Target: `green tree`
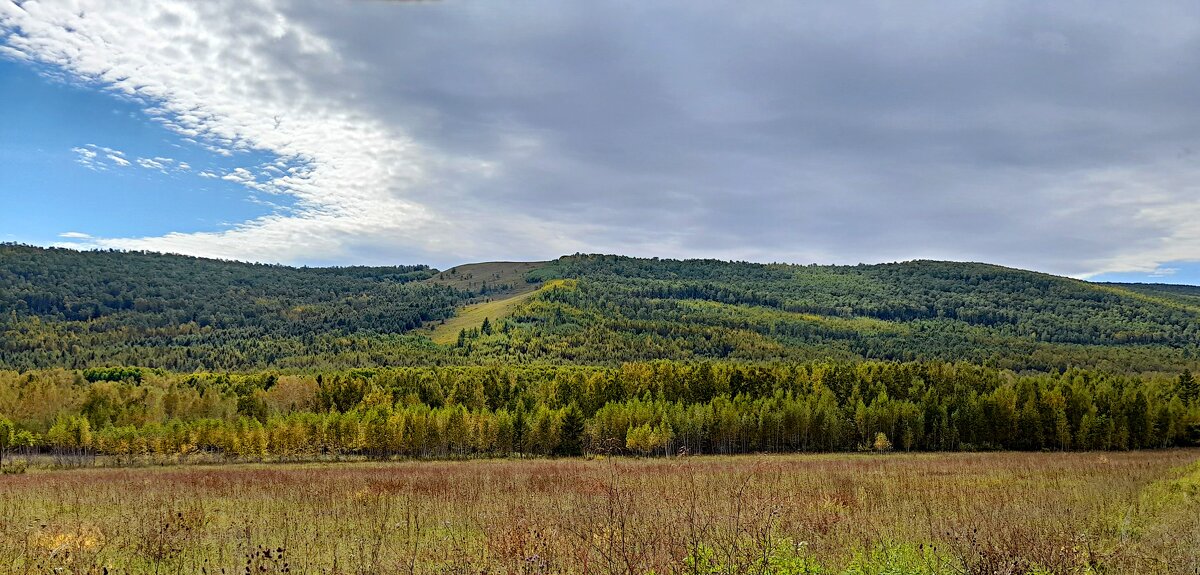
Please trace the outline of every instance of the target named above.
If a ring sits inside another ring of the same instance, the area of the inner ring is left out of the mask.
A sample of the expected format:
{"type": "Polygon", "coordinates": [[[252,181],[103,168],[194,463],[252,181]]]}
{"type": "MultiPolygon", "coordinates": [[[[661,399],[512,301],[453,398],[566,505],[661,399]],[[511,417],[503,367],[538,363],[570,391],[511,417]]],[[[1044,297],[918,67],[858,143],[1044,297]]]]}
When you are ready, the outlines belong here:
{"type": "Polygon", "coordinates": [[[47,441],[51,446],[62,449],[86,449],[91,447],[92,441],[91,427],[87,418],[80,416],[67,416],[59,418],[46,434],[47,441]]]}
{"type": "Polygon", "coordinates": [[[4,416],[0,416],[0,467],[3,467],[4,461],[4,456],[7,451],[13,447],[15,440],[15,427],[12,421],[4,416]]]}
{"type": "Polygon", "coordinates": [[[886,434],[878,431],[872,444],[874,450],[881,453],[891,451],[893,446],[886,434]]]}
{"type": "Polygon", "coordinates": [[[661,425],[652,427],[649,423],[638,426],[630,426],[626,436],[626,448],[641,455],[649,455],[660,450],[665,450],[673,437],[673,433],[669,426],[661,425]]]}
{"type": "Polygon", "coordinates": [[[558,448],[559,455],[571,456],[582,455],[582,445],[585,426],[585,419],[583,413],[576,404],[572,403],[564,412],[560,430],[560,440],[558,448]]]}
{"type": "Polygon", "coordinates": [[[1042,448],[1044,444],[1044,438],[1042,418],[1038,409],[1035,398],[1031,396],[1024,403],[1018,415],[1018,426],[1019,448],[1029,450],[1034,450],[1042,448]]]}
{"type": "Polygon", "coordinates": [[[632,426],[627,430],[625,447],[636,453],[645,455],[654,449],[651,442],[652,430],[650,424],[645,424],[638,426],[632,426]]]}
{"type": "Polygon", "coordinates": [[[257,393],[252,393],[247,395],[239,397],[237,401],[237,413],[240,415],[253,418],[257,420],[261,423],[265,423],[269,415],[269,409],[264,399],[257,393]]]}
{"type": "Polygon", "coordinates": [[[1177,387],[1177,392],[1180,398],[1186,403],[1196,400],[1200,395],[1200,383],[1197,382],[1190,370],[1186,369],[1178,376],[1177,387]]]}

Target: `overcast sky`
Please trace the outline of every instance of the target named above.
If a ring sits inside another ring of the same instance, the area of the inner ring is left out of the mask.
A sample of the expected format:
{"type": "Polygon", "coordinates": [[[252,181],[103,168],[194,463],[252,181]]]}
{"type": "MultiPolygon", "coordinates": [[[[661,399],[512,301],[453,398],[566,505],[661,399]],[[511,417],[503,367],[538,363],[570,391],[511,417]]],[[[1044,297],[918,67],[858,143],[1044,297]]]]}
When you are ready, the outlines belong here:
{"type": "Polygon", "coordinates": [[[1194,278],[1200,254],[1200,4],[1189,2],[588,2],[86,1],[0,2],[0,125],[0,194],[10,206],[0,214],[0,240],[143,249],[292,264],[429,263],[438,266],[491,259],[544,259],[576,251],[793,262],[852,263],[928,258],[985,261],[1082,277],[1194,278]]]}

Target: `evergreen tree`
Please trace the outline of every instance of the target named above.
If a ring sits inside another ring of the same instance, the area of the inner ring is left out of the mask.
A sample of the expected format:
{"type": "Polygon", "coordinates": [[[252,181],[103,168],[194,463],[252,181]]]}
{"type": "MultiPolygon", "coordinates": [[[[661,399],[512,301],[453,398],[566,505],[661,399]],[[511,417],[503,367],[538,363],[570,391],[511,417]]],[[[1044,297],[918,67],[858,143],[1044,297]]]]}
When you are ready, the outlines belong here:
{"type": "Polygon", "coordinates": [[[564,411],[560,432],[559,455],[571,456],[582,455],[583,437],[585,426],[585,418],[577,404],[573,403],[564,411]]]}
{"type": "Polygon", "coordinates": [[[1200,383],[1197,382],[1190,370],[1186,369],[1178,376],[1177,388],[1179,397],[1186,403],[1193,401],[1200,397],[1200,383]]]}

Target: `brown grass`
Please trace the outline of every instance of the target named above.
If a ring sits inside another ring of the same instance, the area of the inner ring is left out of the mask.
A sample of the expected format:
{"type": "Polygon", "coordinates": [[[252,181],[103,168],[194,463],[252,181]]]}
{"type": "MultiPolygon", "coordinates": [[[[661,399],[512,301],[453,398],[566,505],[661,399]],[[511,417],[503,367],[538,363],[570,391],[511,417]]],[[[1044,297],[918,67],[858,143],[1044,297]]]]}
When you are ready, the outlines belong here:
{"type": "Polygon", "coordinates": [[[229,466],[59,471],[0,477],[0,573],[200,573],[881,573],[1197,573],[1200,568],[1200,449],[1126,453],[755,456],[627,460],[487,461],[271,466],[229,466]]]}

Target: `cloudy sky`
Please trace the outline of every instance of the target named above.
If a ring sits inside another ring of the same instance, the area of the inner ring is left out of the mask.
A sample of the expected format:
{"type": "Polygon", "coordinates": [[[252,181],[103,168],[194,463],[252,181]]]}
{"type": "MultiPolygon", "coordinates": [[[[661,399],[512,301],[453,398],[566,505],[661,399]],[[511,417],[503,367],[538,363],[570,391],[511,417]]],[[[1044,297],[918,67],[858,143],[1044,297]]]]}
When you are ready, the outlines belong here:
{"type": "Polygon", "coordinates": [[[610,2],[166,1],[0,0],[0,241],[166,251],[244,260],[306,264],[458,263],[494,259],[543,259],[577,251],[767,261],[853,263],[928,258],[985,261],[1081,277],[1200,283],[1200,4],[1183,2],[610,2]]]}

